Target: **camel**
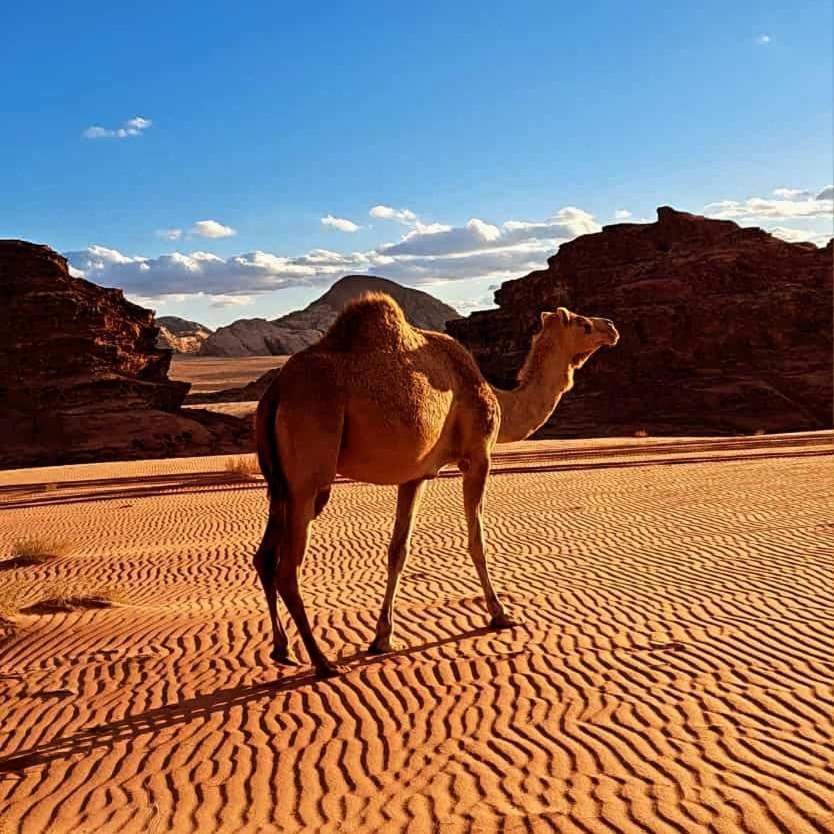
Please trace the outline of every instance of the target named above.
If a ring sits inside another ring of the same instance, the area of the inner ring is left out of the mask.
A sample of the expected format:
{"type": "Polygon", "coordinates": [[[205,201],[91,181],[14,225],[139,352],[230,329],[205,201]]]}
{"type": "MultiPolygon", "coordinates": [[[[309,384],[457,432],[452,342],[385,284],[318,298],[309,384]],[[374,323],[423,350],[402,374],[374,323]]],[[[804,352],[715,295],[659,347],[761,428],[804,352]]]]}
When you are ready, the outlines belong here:
{"type": "Polygon", "coordinates": [[[573,375],[601,345],[615,345],[619,337],[611,320],[579,316],[563,308],[541,314],[541,328],[534,338],[513,391],[495,389],[486,382],[470,352],[449,336],[411,327],[394,299],[376,292],[349,303],[319,342],[292,356],[261,398],[255,415],[258,460],[268,486],[269,514],[264,535],[253,561],[267,600],[273,638],[272,660],[282,664],[295,664],[276,606],[279,595],[295,622],[318,678],[332,677],[341,671],[322,652],[312,632],[299,589],[298,572],[307,548],[310,522],[323,511],[337,473],[357,481],[398,486],[395,522],[388,552],[387,585],[370,653],[393,651],[393,611],[400,575],[406,562],[414,520],[427,481],[448,464],[456,464],[462,473],[469,555],[476,568],[493,629],[507,628],[516,624],[503,607],[491,583],[484,550],[483,501],[493,445],[527,438],[548,419],[562,396],[573,385],[573,375]]]}

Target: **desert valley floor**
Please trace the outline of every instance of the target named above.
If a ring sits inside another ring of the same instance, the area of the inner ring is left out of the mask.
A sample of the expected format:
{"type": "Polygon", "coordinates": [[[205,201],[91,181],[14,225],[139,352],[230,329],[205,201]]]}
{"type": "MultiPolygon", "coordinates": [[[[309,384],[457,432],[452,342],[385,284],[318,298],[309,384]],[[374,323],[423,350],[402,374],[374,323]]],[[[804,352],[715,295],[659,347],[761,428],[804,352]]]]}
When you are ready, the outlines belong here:
{"type": "Polygon", "coordinates": [[[343,482],[314,528],[301,586],[325,651],[348,667],[339,679],[317,682],[307,667],[277,668],[269,662],[268,617],[250,560],[262,530],[266,505],[263,481],[234,475],[224,456],[0,472],[0,599],[8,611],[0,648],[0,833],[11,834],[106,832],[492,832],[828,832],[834,830],[832,570],[834,434],[816,433],[753,438],[529,442],[503,448],[487,493],[488,547],[495,584],[523,625],[511,631],[487,632],[475,572],[466,555],[459,476],[445,473],[429,486],[401,587],[397,626],[404,650],[383,657],[366,656],[384,586],[385,548],[393,517],[394,489],[343,482]],[[46,597],[114,595],[112,607],[7,616],[46,597]],[[63,546],[61,558],[25,567],[9,560],[16,542],[34,536],[63,546]]]}

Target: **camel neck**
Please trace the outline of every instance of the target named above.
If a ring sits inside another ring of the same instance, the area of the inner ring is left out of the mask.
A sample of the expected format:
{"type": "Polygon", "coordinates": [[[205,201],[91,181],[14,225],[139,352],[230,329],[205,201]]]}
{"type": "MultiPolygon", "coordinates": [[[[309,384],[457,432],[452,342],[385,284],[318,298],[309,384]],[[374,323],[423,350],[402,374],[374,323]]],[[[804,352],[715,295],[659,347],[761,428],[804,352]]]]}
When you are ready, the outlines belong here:
{"type": "Polygon", "coordinates": [[[494,389],[501,408],[501,424],[497,442],[502,443],[522,440],[529,436],[546,422],[558,404],[562,395],[573,386],[573,371],[567,356],[560,356],[557,352],[546,350],[544,345],[534,343],[530,355],[520,373],[518,386],[510,391],[494,389]]]}

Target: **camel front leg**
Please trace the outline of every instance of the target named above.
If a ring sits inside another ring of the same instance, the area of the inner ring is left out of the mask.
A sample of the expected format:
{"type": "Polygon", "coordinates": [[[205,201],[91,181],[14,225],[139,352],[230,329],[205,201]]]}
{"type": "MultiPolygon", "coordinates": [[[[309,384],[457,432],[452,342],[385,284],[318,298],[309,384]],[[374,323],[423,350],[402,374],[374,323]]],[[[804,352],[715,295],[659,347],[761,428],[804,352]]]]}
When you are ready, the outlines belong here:
{"type": "Polygon", "coordinates": [[[491,583],[485,556],[483,526],[483,501],[489,467],[489,459],[477,463],[473,462],[468,470],[464,473],[463,482],[464,503],[468,530],[468,551],[477,571],[483,591],[487,608],[491,617],[490,626],[494,628],[508,628],[517,624],[506,613],[491,583]]]}
{"type": "Polygon", "coordinates": [[[368,650],[372,654],[380,654],[392,651],[393,617],[393,609],[401,573],[407,558],[414,519],[425,487],[425,481],[420,480],[406,483],[398,487],[396,517],[391,540],[388,551],[388,570],[386,590],[377,625],[375,637],[368,650]]]}

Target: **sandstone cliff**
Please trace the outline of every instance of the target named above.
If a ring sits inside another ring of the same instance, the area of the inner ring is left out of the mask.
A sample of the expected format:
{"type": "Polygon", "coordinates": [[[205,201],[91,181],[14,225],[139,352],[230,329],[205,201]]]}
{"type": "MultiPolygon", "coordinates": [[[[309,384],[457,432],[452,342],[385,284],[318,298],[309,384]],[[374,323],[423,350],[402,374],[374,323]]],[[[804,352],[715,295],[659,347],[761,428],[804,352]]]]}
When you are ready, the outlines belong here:
{"type": "Polygon", "coordinates": [[[201,355],[224,356],[265,355],[282,355],[297,352],[318,340],[330,326],[346,303],[366,292],[379,291],[388,293],[400,303],[409,321],[417,327],[443,332],[447,321],[459,317],[457,311],[425,292],[405,287],[383,278],[361,275],[350,275],[338,280],[326,293],[303,310],[294,312],[272,321],[264,319],[241,319],[226,327],[220,328],[204,342],[200,351],[201,355]]]}
{"type": "Polygon", "coordinates": [[[152,312],[126,301],[121,290],[104,288],[69,275],[65,259],[50,248],[16,240],[0,241],[0,402],[0,466],[7,467],[246,450],[251,442],[251,427],[244,421],[196,410],[179,411],[190,384],[167,379],[171,353],[156,347],[157,331],[152,312]]]}
{"type": "Polygon", "coordinates": [[[564,305],[583,314],[612,317],[622,335],[619,347],[598,353],[577,376],[575,385],[539,435],[562,437],[620,435],[643,431],[656,435],[721,434],[819,429],[832,426],[832,243],[822,250],[810,244],[786,243],[757,228],[740,228],[734,222],[712,220],[662,207],[654,224],[616,224],[562,245],[546,268],[503,284],[494,297],[500,307],[451,322],[447,331],[470,348],[490,382],[511,388],[539,320],[539,312],[564,305]]]}
{"type": "Polygon", "coordinates": [[[198,353],[204,341],[212,334],[212,330],[201,324],[174,316],[156,317],[155,323],[159,329],[156,343],[157,347],[168,348],[177,353],[194,354],[198,353]]]}

